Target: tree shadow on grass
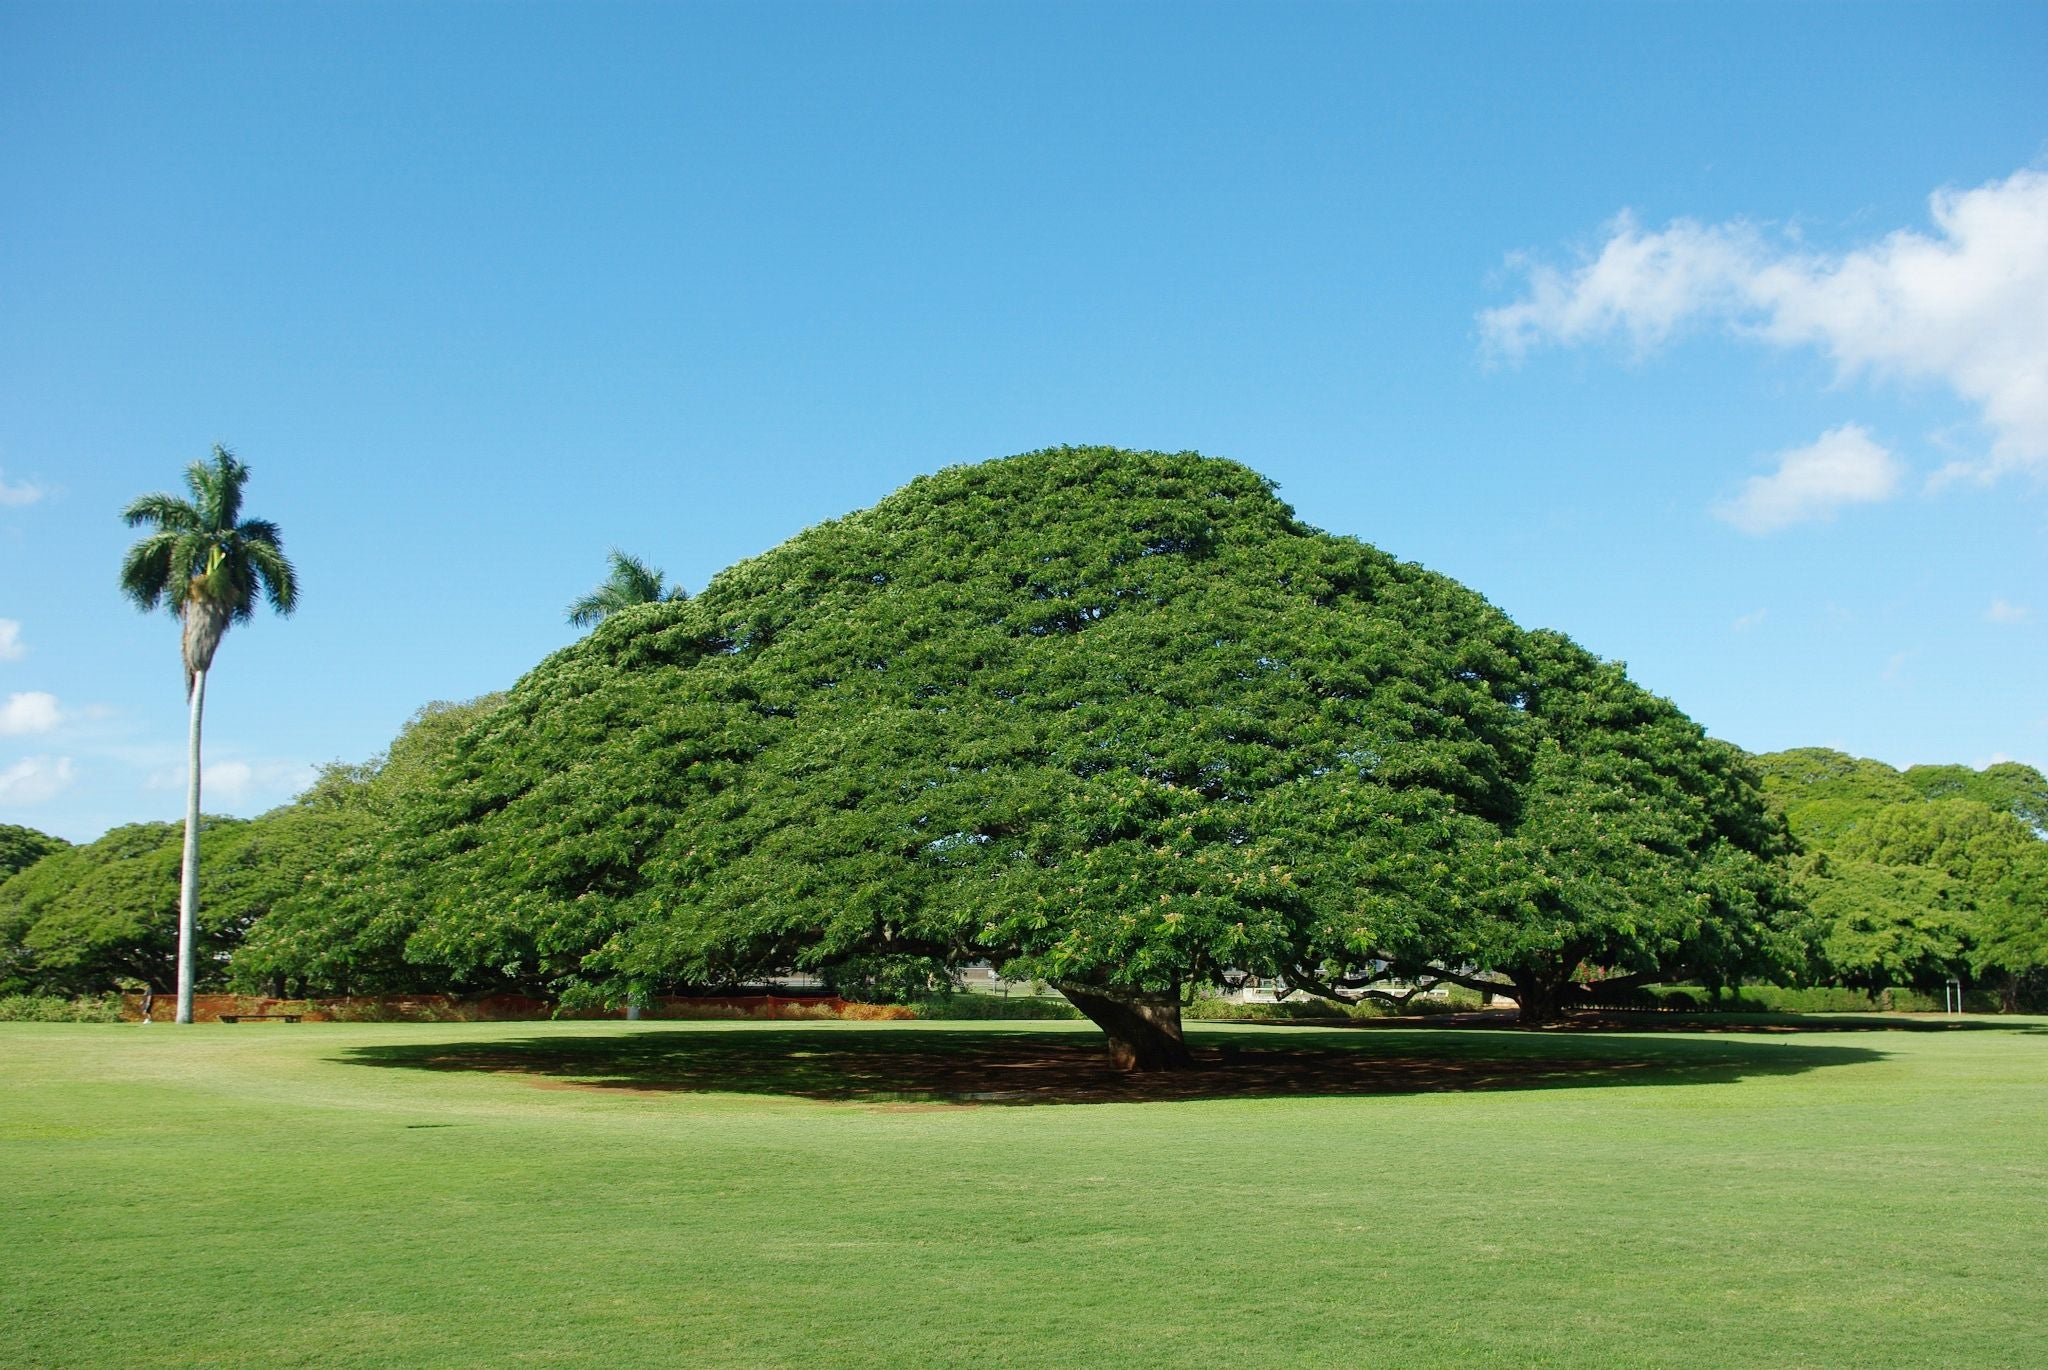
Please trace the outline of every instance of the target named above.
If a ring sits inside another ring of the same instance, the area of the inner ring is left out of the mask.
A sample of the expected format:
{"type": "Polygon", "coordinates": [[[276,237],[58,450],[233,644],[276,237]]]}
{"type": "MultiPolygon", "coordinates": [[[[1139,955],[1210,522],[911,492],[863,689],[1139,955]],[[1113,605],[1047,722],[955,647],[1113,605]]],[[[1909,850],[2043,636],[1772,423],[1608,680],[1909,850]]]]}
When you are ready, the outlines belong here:
{"type": "Polygon", "coordinates": [[[1650,1032],[1789,1034],[1868,1032],[1946,1033],[1953,1032],[1998,1032],[2021,1035],[2048,1035],[2048,1022],[1992,1018],[1889,1014],[1671,1013],[1651,1013],[1594,1010],[1575,1013],[1567,1026],[1574,1028],[1650,1032]]]}
{"type": "MultiPolygon", "coordinates": [[[[1603,1032],[1719,1033],[1765,1035],[1864,1032],[1944,1033],[1985,1031],[2021,1035],[2048,1035],[2048,1018],[1952,1017],[1929,1014],[1817,1014],[1720,1012],[1706,1013],[1575,1008],[1560,1022],[1535,1030],[1556,1033],[1603,1032]]],[[[1421,1016],[1383,1016],[1344,1021],[1313,1019],[1277,1020],[1267,1026],[1295,1028],[1393,1031],[1418,1028],[1447,1029],[1499,1028],[1517,1026],[1514,1009],[1421,1016]]]]}
{"type": "Polygon", "coordinates": [[[1878,1060],[1883,1053],[1860,1047],[1757,1041],[1666,1039],[1650,1042],[1609,1037],[1472,1031],[1389,1033],[1201,1033],[1196,1042],[1200,1070],[1130,1075],[1110,1066],[1100,1037],[1073,1032],[764,1028],[721,1031],[668,1029],[502,1041],[372,1045],[351,1049],[343,1062],[374,1067],[514,1074],[548,1087],[637,1092],[720,1092],[788,1096],[822,1101],[923,1106],[1136,1102],[1728,1082],[1878,1060]]]}

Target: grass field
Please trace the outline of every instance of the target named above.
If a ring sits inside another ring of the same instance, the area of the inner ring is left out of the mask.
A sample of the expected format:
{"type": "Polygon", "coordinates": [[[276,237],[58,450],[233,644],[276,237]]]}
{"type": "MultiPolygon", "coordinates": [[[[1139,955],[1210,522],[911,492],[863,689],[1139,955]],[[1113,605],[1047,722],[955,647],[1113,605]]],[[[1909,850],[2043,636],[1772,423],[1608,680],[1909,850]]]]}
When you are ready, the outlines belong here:
{"type": "Polygon", "coordinates": [[[648,1024],[97,1026],[0,1025],[0,1360],[6,1366],[996,1365],[2048,1366],[2048,1021],[1978,1020],[1973,1030],[1875,1030],[1541,1033],[1445,1028],[1195,1028],[1196,1045],[1228,1066],[1155,1086],[1107,1075],[1087,1024],[648,1024]]]}

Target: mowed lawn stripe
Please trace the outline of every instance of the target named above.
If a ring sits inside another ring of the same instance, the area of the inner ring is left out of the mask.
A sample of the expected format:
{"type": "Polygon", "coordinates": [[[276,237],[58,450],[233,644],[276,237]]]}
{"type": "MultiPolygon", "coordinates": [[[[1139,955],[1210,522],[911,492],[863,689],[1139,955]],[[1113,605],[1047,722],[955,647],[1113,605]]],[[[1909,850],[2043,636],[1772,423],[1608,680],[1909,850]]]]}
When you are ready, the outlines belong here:
{"type": "Polygon", "coordinates": [[[1628,1060],[1614,1082],[1401,1093],[1021,1106],[819,1101],[761,1091],[793,1044],[854,1042],[967,1051],[1017,1030],[961,1025],[850,1037],[836,1026],[560,1024],[149,1028],[9,1025],[0,1038],[0,1194],[10,1269],[0,1295],[0,1362],[29,1365],[1002,1364],[1187,1363],[1530,1365],[2030,1365],[2048,1360],[2037,1305],[2048,1278],[2048,1032],[2010,1022],[1983,1031],[1738,1035],[1198,1030],[1198,1046],[1515,1061],[1628,1060]],[[424,1045],[528,1054],[632,1048],[612,1081],[715,1046],[753,1064],[730,1093],[583,1087],[545,1071],[371,1067],[363,1053],[424,1045]]]}

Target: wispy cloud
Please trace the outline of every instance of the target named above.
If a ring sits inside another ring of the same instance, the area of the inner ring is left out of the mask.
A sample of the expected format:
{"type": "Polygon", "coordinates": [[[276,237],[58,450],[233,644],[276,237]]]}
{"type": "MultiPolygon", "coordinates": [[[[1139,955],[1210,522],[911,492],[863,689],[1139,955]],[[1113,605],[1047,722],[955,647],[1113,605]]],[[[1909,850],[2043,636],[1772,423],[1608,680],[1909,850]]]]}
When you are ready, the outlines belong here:
{"type": "Polygon", "coordinates": [[[70,757],[55,757],[38,756],[26,758],[0,771],[0,806],[25,806],[45,802],[69,787],[75,770],[70,757]]]}
{"type": "Polygon", "coordinates": [[[12,661],[21,659],[27,655],[27,648],[21,639],[21,624],[13,619],[0,618],[0,661],[12,661]]]}
{"type": "Polygon", "coordinates": [[[208,790],[224,801],[236,803],[257,799],[282,801],[309,786],[318,777],[318,768],[302,762],[228,760],[206,767],[204,778],[208,790]]]}
{"type": "Polygon", "coordinates": [[[0,507],[23,507],[40,501],[48,493],[44,487],[29,481],[7,481],[4,470],[0,470],[0,507]]]}
{"type": "Polygon", "coordinates": [[[2048,172],[2026,170],[1971,190],[1939,190],[1929,199],[1933,233],[1904,228],[1846,254],[1818,254],[1748,223],[1704,224],[1684,218],[1648,231],[1626,212],[1607,225],[1603,245],[1576,265],[1562,268],[1522,257],[1510,260],[1527,281],[1523,298],[1481,315],[1482,334],[1495,354],[1517,359],[1542,344],[1576,345],[1618,335],[1647,352],[1689,325],[1723,327],[1733,334],[1786,348],[1813,347],[1832,359],[1840,375],[1940,382],[1974,407],[1993,437],[1988,457],[1953,463],[1942,475],[1990,478],[2015,469],[2048,467],[2048,172]]]}
{"type": "Polygon", "coordinates": [[[1742,615],[1733,620],[1731,627],[1735,632],[1746,632],[1759,626],[1765,621],[1768,615],[1768,608],[1760,608],[1742,615]]]}
{"type": "Polygon", "coordinates": [[[0,736],[19,736],[46,733],[57,729],[63,717],[57,698],[46,692],[13,692],[0,707],[0,736]]]}
{"type": "Polygon", "coordinates": [[[1877,502],[1891,498],[1899,488],[1905,465],[1857,424],[1848,424],[1826,432],[1813,444],[1779,453],[1775,472],[1750,478],[1736,495],[1713,506],[1716,516],[1750,534],[1761,535],[1805,522],[1832,519],[1844,505],[1877,502]]]}
{"type": "Polygon", "coordinates": [[[2027,621],[2031,616],[2031,607],[2014,603],[2003,598],[1994,598],[1983,616],[1991,622],[2012,624],[2027,621]]]}
{"type": "MultiPolygon", "coordinates": [[[[310,785],[318,776],[318,768],[307,763],[273,760],[224,759],[205,764],[202,773],[202,790],[209,804],[238,805],[247,800],[284,801],[310,785]]],[[[144,787],[153,790],[182,789],[188,776],[184,765],[161,765],[147,776],[144,787]]]]}

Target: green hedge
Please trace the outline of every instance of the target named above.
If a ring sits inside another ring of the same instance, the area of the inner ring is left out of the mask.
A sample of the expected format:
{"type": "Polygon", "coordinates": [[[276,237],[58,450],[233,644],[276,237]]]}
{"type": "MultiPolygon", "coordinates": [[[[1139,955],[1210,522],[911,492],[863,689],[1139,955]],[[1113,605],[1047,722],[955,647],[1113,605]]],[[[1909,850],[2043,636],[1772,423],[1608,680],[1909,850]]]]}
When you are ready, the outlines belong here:
{"type": "Polygon", "coordinates": [[[1292,997],[1276,1002],[1241,1002],[1217,998],[1200,998],[1183,1009],[1183,1018],[1196,1021],[1248,1022],[1345,1021],[1394,1016],[1433,1016],[1474,1011],[1482,1007],[1481,997],[1476,991],[1450,986],[1444,999],[1418,997],[1398,1006],[1367,999],[1354,1004],[1307,996],[1292,997]]]}
{"type": "Polygon", "coordinates": [[[113,1023],[121,1021],[118,996],[66,998],[60,995],[30,995],[0,996],[0,1021],[18,1021],[77,1023],[113,1023]]]}
{"type": "Polygon", "coordinates": [[[1198,999],[1183,1009],[1183,1019],[1216,1022],[1268,1022],[1314,1020],[1335,1020],[1348,1021],[1360,1015],[1340,1003],[1318,998],[1292,998],[1276,1002],[1240,1002],[1214,998],[1198,999]]]}
{"type": "MultiPolygon", "coordinates": [[[[1892,988],[1874,992],[1837,987],[1787,988],[1775,986],[1747,986],[1714,996],[1704,989],[1688,987],[1660,987],[1649,991],[1657,1006],[1691,1011],[1741,1013],[1818,1013],[1939,1012],[1944,1007],[1938,997],[1908,989],[1892,988]]],[[[1966,1006],[1972,1011],[1989,1011],[1997,1006],[1975,991],[1966,997],[1966,1006]]]]}
{"type": "Polygon", "coordinates": [[[1010,997],[972,993],[957,993],[923,998],[910,1005],[919,1020],[1068,1020],[1081,1018],[1080,1012],[1063,999],[1018,996],[1010,997]]]}

